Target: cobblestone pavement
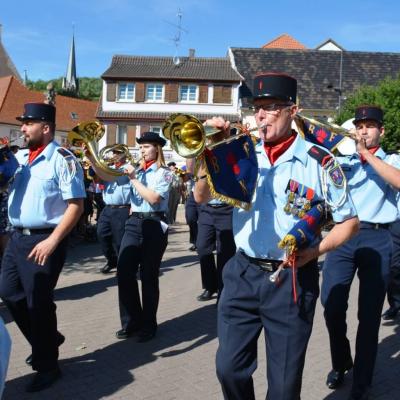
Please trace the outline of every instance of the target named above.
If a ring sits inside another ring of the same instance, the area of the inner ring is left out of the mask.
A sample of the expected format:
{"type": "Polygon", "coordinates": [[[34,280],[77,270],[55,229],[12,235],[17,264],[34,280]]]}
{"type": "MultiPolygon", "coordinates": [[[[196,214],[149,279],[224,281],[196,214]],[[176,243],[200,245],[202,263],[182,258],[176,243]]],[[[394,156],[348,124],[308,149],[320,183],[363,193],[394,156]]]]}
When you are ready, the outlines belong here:
{"type": "MultiPolygon", "coordinates": [[[[145,344],[136,343],[134,338],[120,341],[115,338],[115,332],[120,328],[118,313],[116,279],[114,274],[104,275],[98,272],[104,262],[97,244],[79,244],[69,250],[69,257],[55,293],[58,308],[59,330],[67,337],[60,349],[60,362],[64,377],[52,387],[37,394],[26,394],[23,388],[32,376],[32,370],[23,362],[31,350],[3,307],[0,310],[13,340],[13,345],[4,400],[38,399],[43,400],[79,400],[116,399],[171,400],[222,399],[219,385],[215,375],[214,359],[217,346],[215,300],[208,302],[198,302],[195,297],[201,292],[200,271],[196,253],[188,251],[188,229],[184,224],[183,207],[179,206],[178,223],[170,228],[169,244],[162,264],[160,280],[161,297],[158,315],[159,329],[155,339],[145,344]]],[[[336,400],[347,399],[350,386],[351,372],[343,388],[334,392],[325,387],[325,378],[330,366],[328,340],[320,305],[318,302],[313,332],[308,349],[303,379],[302,400],[336,400]]],[[[379,351],[371,399],[384,400],[400,400],[400,339],[398,322],[383,325],[380,332],[379,351]]],[[[254,376],[257,399],[264,399],[266,391],[264,344],[260,339],[259,352],[259,366],[254,376]]],[[[348,316],[348,328],[353,347],[356,333],[357,320],[355,307],[357,303],[357,284],[352,290],[348,316]]]]}

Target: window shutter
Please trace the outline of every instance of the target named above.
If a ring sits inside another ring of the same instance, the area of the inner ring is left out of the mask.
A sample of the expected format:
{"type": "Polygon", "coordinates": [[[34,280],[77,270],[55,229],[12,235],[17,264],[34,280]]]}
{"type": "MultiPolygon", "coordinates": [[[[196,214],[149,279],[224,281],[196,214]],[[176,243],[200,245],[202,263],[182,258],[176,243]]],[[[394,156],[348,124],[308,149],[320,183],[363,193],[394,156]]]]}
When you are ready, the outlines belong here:
{"type": "Polygon", "coordinates": [[[127,129],[127,145],[130,147],[134,147],[135,145],[135,138],[136,126],[128,126],[127,129]]]}
{"type": "Polygon", "coordinates": [[[231,104],[232,100],[231,98],[232,94],[232,87],[229,85],[214,85],[214,94],[213,103],[218,103],[231,104]]]}
{"type": "Polygon", "coordinates": [[[109,124],[111,125],[107,125],[107,142],[106,140],[107,145],[114,144],[116,143],[116,134],[117,126],[114,124],[109,124]]]}
{"type": "Polygon", "coordinates": [[[199,103],[208,103],[208,84],[200,84],[199,87],[199,95],[198,100],[199,98],[199,103]]]}
{"type": "Polygon", "coordinates": [[[168,103],[177,103],[178,101],[178,90],[179,86],[177,83],[173,83],[169,82],[171,83],[166,84],[166,89],[165,87],[166,93],[166,99],[168,103]]]}
{"type": "Polygon", "coordinates": [[[117,84],[112,82],[108,82],[106,86],[107,94],[106,99],[107,97],[107,101],[112,102],[116,101],[116,92],[117,84]]]}
{"type": "Polygon", "coordinates": [[[145,86],[144,82],[138,82],[136,83],[135,94],[136,92],[135,97],[136,97],[135,101],[138,102],[144,102],[145,98],[145,86]]]}

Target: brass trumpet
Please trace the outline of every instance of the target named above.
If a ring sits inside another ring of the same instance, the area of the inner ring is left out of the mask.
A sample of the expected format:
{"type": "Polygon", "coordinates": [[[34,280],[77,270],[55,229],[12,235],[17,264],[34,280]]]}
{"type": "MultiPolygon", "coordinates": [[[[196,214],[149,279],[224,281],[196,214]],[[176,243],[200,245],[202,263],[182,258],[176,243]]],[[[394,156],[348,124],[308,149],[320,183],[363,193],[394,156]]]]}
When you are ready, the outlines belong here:
{"type": "Polygon", "coordinates": [[[115,150],[122,152],[125,156],[127,160],[133,164],[135,162],[132,155],[131,155],[127,146],[122,144],[106,145],[99,153],[98,146],[98,142],[105,133],[104,125],[95,120],[93,121],[81,122],[70,131],[67,136],[67,140],[72,146],[81,147],[85,143],[86,148],[93,157],[95,166],[105,173],[112,176],[121,176],[125,175],[123,169],[110,168],[106,156],[105,158],[106,153],[115,150]]]}
{"type": "MultiPolygon", "coordinates": [[[[205,126],[197,118],[191,115],[175,113],[168,117],[162,128],[163,134],[166,138],[170,140],[172,148],[181,156],[185,158],[194,158],[198,156],[203,152],[205,148],[211,149],[219,145],[230,142],[244,135],[249,135],[251,131],[254,131],[260,129],[259,127],[248,129],[247,127],[240,124],[234,124],[230,127],[236,128],[240,133],[217,142],[213,143],[207,143],[211,137],[222,132],[212,127],[205,126]]],[[[252,141],[256,141],[255,136],[252,141]]]]}

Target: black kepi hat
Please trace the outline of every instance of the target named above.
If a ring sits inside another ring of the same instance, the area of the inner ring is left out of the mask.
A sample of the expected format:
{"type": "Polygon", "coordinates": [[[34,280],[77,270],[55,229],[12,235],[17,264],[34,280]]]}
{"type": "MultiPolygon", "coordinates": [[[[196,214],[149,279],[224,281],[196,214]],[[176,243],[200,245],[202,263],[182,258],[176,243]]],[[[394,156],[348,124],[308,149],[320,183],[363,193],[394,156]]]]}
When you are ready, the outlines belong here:
{"type": "Polygon", "coordinates": [[[154,132],[150,131],[148,132],[144,132],[141,136],[141,137],[137,139],[137,142],[140,144],[147,143],[158,144],[162,147],[166,144],[166,140],[162,138],[162,137],[158,134],[154,132]]]}
{"type": "Polygon", "coordinates": [[[24,106],[24,111],[23,115],[15,118],[22,122],[27,120],[44,121],[48,122],[55,123],[56,117],[56,108],[52,105],[44,103],[26,103],[24,106]]]}
{"type": "Polygon", "coordinates": [[[355,124],[359,121],[366,120],[373,120],[377,122],[381,125],[383,124],[383,111],[379,106],[373,105],[364,105],[357,107],[355,111],[355,119],[353,120],[353,124],[355,124]]]}
{"type": "Polygon", "coordinates": [[[266,73],[261,73],[255,76],[254,80],[253,91],[253,99],[262,98],[274,98],[285,101],[296,103],[297,87],[297,80],[289,75],[283,73],[265,72],[266,73]]]}

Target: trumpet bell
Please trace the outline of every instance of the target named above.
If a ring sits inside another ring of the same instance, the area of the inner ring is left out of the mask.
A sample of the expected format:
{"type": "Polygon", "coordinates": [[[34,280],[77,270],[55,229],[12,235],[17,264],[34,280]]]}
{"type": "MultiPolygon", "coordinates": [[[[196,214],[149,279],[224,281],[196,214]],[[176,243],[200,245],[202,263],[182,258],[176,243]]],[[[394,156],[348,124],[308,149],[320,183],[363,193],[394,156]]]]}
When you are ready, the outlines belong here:
{"type": "Polygon", "coordinates": [[[205,140],[206,136],[204,127],[200,121],[191,115],[183,114],[172,114],[165,123],[163,127],[163,133],[166,138],[170,140],[172,148],[180,155],[185,158],[192,158],[196,157],[203,152],[205,145],[205,140]]]}
{"type": "Polygon", "coordinates": [[[94,120],[80,123],[71,130],[67,135],[67,141],[73,146],[80,147],[84,144],[94,160],[94,164],[102,171],[112,176],[120,176],[125,175],[123,171],[118,170],[108,167],[106,160],[105,160],[99,156],[98,147],[98,142],[105,133],[104,125],[99,122],[94,120]]]}

